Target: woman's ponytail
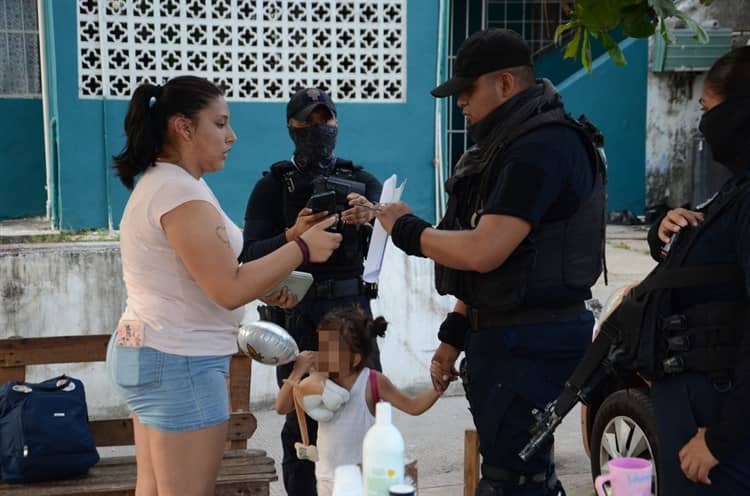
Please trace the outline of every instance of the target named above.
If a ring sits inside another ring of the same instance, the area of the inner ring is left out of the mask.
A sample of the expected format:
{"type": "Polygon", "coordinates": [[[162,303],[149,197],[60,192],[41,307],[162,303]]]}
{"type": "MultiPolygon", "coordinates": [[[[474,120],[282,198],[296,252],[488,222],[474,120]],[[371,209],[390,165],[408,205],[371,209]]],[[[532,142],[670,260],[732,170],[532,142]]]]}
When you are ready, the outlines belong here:
{"type": "Polygon", "coordinates": [[[130,101],[125,120],[126,143],[122,152],[114,157],[114,166],[121,181],[127,189],[133,189],[135,177],[146,170],[149,166],[153,165],[162,143],[163,128],[159,113],[159,97],[161,93],[161,86],[145,83],[136,89],[130,101]]]}

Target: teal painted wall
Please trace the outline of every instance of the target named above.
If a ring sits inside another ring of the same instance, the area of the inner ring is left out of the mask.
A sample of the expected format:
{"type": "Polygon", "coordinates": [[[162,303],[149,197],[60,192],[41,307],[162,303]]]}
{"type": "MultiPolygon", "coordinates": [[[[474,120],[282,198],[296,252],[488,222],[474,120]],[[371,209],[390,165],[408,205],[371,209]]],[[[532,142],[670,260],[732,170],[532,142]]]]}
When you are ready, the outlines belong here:
{"type": "Polygon", "coordinates": [[[608,203],[609,211],[627,209],[637,214],[643,214],[645,201],[645,166],[646,110],[648,59],[648,40],[628,39],[619,43],[629,63],[624,67],[617,67],[606,54],[596,59],[593,64],[592,74],[582,69],[558,85],[566,107],[575,116],[586,114],[592,122],[600,128],[605,136],[605,148],[609,163],[608,203]]]}
{"type": "MultiPolygon", "coordinates": [[[[429,7],[414,1],[407,3],[407,99],[406,103],[338,104],[340,127],[337,154],[361,164],[382,180],[394,173],[409,180],[404,197],[420,216],[434,217],[434,101],[428,92],[435,84],[438,15],[437,4],[429,7]]],[[[62,229],[76,229],[107,226],[109,204],[113,227],[117,228],[128,194],[111,170],[111,156],[119,151],[124,143],[123,123],[127,102],[122,100],[91,100],[78,98],[76,23],[76,0],[54,0],[53,9],[57,75],[57,111],[59,122],[59,219],[62,229]]],[[[239,137],[223,171],[206,177],[225,210],[241,227],[248,195],[264,169],[274,162],[291,157],[292,147],[285,124],[285,104],[230,102],[232,124],[239,137]]]]}
{"type": "Polygon", "coordinates": [[[32,216],[40,216],[45,214],[45,174],[42,99],[22,99],[0,98],[0,178],[0,219],[5,219],[32,216]]]}

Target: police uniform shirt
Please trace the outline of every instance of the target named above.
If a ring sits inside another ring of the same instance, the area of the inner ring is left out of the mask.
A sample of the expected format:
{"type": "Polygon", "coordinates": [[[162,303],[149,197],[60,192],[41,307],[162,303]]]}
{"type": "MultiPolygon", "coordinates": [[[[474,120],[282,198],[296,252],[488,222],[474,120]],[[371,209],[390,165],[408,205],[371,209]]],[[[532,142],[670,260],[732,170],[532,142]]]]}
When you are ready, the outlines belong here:
{"type": "MultiPolygon", "coordinates": [[[[551,125],[536,129],[512,142],[497,160],[502,161],[499,175],[489,194],[483,213],[506,215],[520,218],[529,222],[533,229],[544,223],[558,221],[572,216],[592,192],[594,179],[593,168],[586,146],[578,132],[571,128],[559,125],[551,125]]],[[[563,302],[574,303],[591,299],[590,289],[573,289],[561,287],[545,291],[527,292],[524,303],[530,306],[558,305],[563,302]]],[[[531,242],[527,238],[523,243],[531,242]]]]}

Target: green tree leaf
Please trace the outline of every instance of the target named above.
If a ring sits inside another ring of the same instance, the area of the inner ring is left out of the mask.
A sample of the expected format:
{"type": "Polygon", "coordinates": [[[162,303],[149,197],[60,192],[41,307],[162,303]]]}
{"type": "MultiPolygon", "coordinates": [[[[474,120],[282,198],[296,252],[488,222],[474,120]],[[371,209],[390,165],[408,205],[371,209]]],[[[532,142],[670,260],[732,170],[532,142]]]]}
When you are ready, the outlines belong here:
{"type": "Polygon", "coordinates": [[[581,51],[581,58],[582,64],[590,73],[592,69],[592,58],[590,42],[588,29],[584,29],[583,34],[583,45],[581,51]]]}
{"type": "Polygon", "coordinates": [[[578,28],[573,38],[566,46],[563,57],[565,59],[573,58],[574,60],[577,56],[578,51],[580,45],[581,37],[583,30],[582,28],[578,28]]]}
{"type": "Polygon", "coordinates": [[[602,44],[615,64],[619,66],[623,66],[627,64],[624,54],[615,39],[608,33],[603,32],[599,34],[601,34],[602,44]]]}

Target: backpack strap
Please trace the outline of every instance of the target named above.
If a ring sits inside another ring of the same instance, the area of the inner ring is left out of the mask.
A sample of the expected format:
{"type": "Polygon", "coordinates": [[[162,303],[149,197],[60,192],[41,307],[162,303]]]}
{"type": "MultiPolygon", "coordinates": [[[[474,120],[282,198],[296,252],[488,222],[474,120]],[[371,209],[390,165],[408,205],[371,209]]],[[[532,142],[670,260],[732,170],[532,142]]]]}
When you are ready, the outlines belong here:
{"type": "Polygon", "coordinates": [[[369,377],[370,387],[372,394],[374,404],[377,404],[380,400],[378,389],[377,380],[377,371],[374,369],[370,369],[369,373],[369,377]]]}

